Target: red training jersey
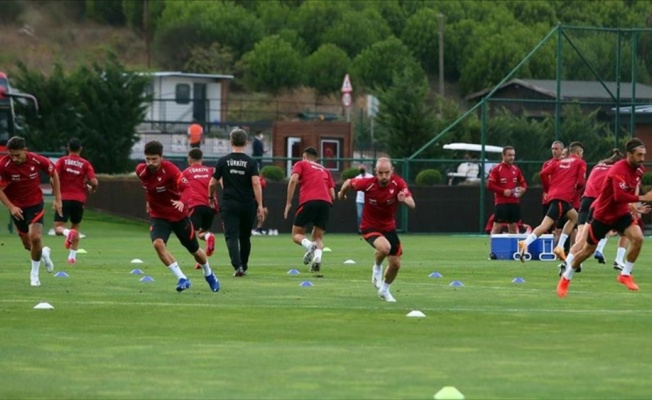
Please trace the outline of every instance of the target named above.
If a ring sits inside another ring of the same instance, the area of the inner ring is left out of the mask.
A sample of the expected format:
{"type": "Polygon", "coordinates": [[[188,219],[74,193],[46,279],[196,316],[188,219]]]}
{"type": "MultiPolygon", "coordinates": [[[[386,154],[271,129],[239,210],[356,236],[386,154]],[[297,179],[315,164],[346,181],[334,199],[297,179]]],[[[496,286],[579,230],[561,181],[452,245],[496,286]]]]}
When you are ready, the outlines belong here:
{"type": "Polygon", "coordinates": [[[179,183],[179,188],[182,192],[182,199],[189,209],[198,206],[209,206],[208,191],[209,183],[214,172],[214,168],[199,164],[195,164],[186,168],[182,173],[181,179],[179,183]]]}
{"type": "Polygon", "coordinates": [[[625,215],[629,213],[629,203],[638,202],[638,197],[635,193],[644,172],[644,167],[631,165],[625,158],[615,163],[609,170],[606,176],[599,195],[593,204],[593,217],[597,220],[607,225],[611,225],[625,215]]]}
{"type": "Polygon", "coordinates": [[[332,204],[332,198],[330,193],[330,189],[335,187],[334,181],[330,172],[325,167],[318,163],[307,160],[302,160],[293,165],[292,174],[298,174],[300,187],[299,201],[299,205],[311,200],[321,200],[332,204]]]}
{"type": "Polygon", "coordinates": [[[503,194],[505,189],[509,189],[513,190],[517,187],[527,188],[527,184],[519,167],[515,165],[502,162],[491,169],[487,182],[487,188],[493,192],[494,192],[495,204],[517,204],[520,202],[520,198],[512,195],[508,197],[503,194]]]}
{"type": "Polygon", "coordinates": [[[40,204],[43,200],[43,193],[40,187],[40,172],[42,171],[53,177],[55,171],[55,166],[48,158],[32,152],[26,152],[26,160],[20,164],[13,163],[9,155],[4,156],[0,160],[0,186],[13,205],[20,208],[24,208],[40,204]]]}
{"type": "Polygon", "coordinates": [[[90,162],[76,154],[71,154],[58,159],[55,165],[60,181],[62,200],[70,200],[85,203],[87,198],[87,192],[86,181],[96,178],[94,169],[90,162]]]}
{"type": "Polygon", "coordinates": [[[584,191],[584,197],[597,198],[602,190],[602,187],[608,172],[613,165],[614,164],[610,164],[600,163],[593,167],[589,175],[586,183],[586,187],[584,191]]]}
{"type": "Polygon", "coordinates": [[[181,172],[177,166],[166,160],[162,160],[160,167],[157,171],[151,172],[144,163],[137,164],[136,173],[143,185],[146,195],[146,200],[149,205],[149,213],[150,217],[163,219],[174,222],[181,220],[187,215],[187,208],[182,211],[177,210],[172,204],[172,200],[181,200],[180,190],[178,186],[181,178],[181,172]]]}
{"type": "Polygon", "coordinates": [[[547,197],[547,202],[554,200],[561,200],[572,204],[577,200],[578,196],[584,188],[586,180],[586,162],[575,155],[570,155],[569,157],[553,161],[540,172],[544,175],[550,175],[550,186],[547,197]]]}
{"type": "Polygon", "coordinates": [[[539,176],[542,187],[542,204],[548,204],[549,202],[547,195],[550,188],[550,176],[547,174],[543,174],[543,170],[549,165],[557,159],[552,158],[543,163],[539,176]]]}
{"type": "Polygon", "coordinates": [[[404,180],[396,175],[392,175],[387,186],[381,187],[377,178],[356,178],[349,181],[353,190],[365,192],[364,204],[360,228],[362,231],[369,230],[377,230],[381,232],[390,232],[396,229],[395,213],[399,203],[397,197],[400,191],[405,191],[409,198],[411,195],[404,180]]]}

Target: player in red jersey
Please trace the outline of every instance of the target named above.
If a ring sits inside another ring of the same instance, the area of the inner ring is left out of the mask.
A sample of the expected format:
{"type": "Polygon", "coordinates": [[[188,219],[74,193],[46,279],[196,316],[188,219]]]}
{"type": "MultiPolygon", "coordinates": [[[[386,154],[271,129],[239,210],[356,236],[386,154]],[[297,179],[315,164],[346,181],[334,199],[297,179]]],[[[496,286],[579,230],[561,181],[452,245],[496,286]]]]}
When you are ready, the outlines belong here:
{"type": "Polygon", "coordinates": [[[383,157],[378,159],[375,170],[375,178],[359,178],[346,180],[338,193],[338,197],[341,201],[346,198],[346,194],[349,189],[365,192],[365,201],[360,228],[364,239],[375,249],[375,260],[372,270],[372,284],[378,289],[378,294],[381,299],[390,302],[396,301],[390,292],[390,287],[396,277],[401,266],[402,247],[396,231],[396,224],[395,215],[398,203],[403,203],[411,209],[415,209],[415,202],[403,179],[394,174],[394,170],[390,159],[383,157]],[[388,266],[383,277],[382,264],[386,257],[388,261],[388,266]]]}
{"type": "Polygon", "coordinates": [[[137,165],[136,173],[143,185],[146,195],[146,209],[150,217],[150,236],[154,248],[159,258],[178,279],[176,290],[180,292],[190,288],[191,282],[182,271],[173,255],[169,252],[166,245],[170,235],[173,231],[182,245],[193,255],[196,262],[200,264],[206,281],[213,292],[219,291],[220,286],[218,281],[211,269],[206,255],[199,245],[192,223],[187,215],[187,208],[180,198],[179,183],[182,175],[180,170],[172,163],[163,159],[163,145],[156,141],[149,141],[144,147],[145,162],[137,165]]]}
{"type": "Polygon", "coordinates": [[[54,214],[54,230],[57,235],[66,237],[64,245],[69,251],[68,264],[75,264],[79,241],[79,228],[83,215],[88,190],[92,193],[97,190],[98,182],[93,167],[90,162],[80,156],[82,149],[81,143],[77,138],[73,138],[68,141],[67,147],[68,155],[60,158],[55,165],[61,184],[62,205],[63,215],[54,214]],[[64,226],[70,220],[71,225],[70,230],[64,226]]]}
{"type": "Polygon", "coordinates": [[[640,196],[637,191],[644,171],[643,163],[646,152],[645,145],[639,138],[632,138],[626,144],[626,158],[615,163],[609,170],[605,178],[599,194],[592,207],[592,219],[588,227],[584,229],[585,241],[581,249],[576,252],[572,251],[567,260],[568,267],[562,275],[557,286],[557,293],[559,297],[565,297],[574,272],[582,262],[594,253],[597,243],[612,229],[627,237],[630,243],[625,264],[617,280],[631,290],[639,290],[631,274],[634,264],[637,259],[643,244],[643,234],[640,226],[636,224],[632,214],[636,207],[632,203],[652,201],[652,191],[640,196]]]}
{"type": "Polygon", "coordinates": [[[14,136],[8,140],[7,145],[8,155],[3,156],[0,160],[0,201],[8,208],[25,249],[31,252],[31,267],[30,280],[31,286],[40,286],[39,272],[41,260],[43,261],[48,272],[53,272],[54,266],[50,257],[50,248],[42,246],[41,238],[44,214],[43,193],[40,187],[40,171],[49,174],[54,197],[53,208],[57,214],[62,215],[62,206],[59,177],[52,162],[43,156],[28,151],[24,137],[14,136]]]}
{"type": "MultiPolygon", "coordinates": [[[[542,188],[542,211],[544,218],[548,212],[550,199],[549,201],[547,194],[550,188],[550,175],[540,173],[540,180],[542,188]]],[[[542,166],[541,171],[545,170],[546,167],[551,163],[562,158],[562,154],[565,147],[562,141],[556,140],[551,144],[551,152],[552,158],[546,161],[542,166]]]]}
{"type": "MultiPolygon", "coordinates": [[[[182,191],[182,201],[187,207],[191,221],[199,239],[206,241],[206,247],[205,252],[208,257],[212,256],[215,249],[215,236],[210,231],[219,205],[215,201],[215,207],[211,207],[207,196],[209,183],[214,172],[214,168],[203,165],[203,152],[198,148],[194,148],[189,151],[187,159],[189,165],[182,173],[181,181],[179,186],[182,191]]],[[[198,264],[197,269],[202,267],[198,264]]]]}
{"type": "Polygon", "coordinates": [[[518,242],[519,253],[521,261],[525,260],[523,256],[530,244],[536,241],[538,237],[548,231],[558,219],[564,216],[568,218],[558,242],[553,251],[561,261],[565,260],[564,244],[577,222],[577,212],[572,204],[577,195],[577,191],[584,189],[586,178],[586,163],[583,159],[583,145],[579,142],[572,142],[569,147],[570,156],[551,162],[540,174],[550,176],[550,189],[547,197],[550,201],[548,212],[542,221],[526,239],[518,242]]]}
{"type": "Polygon", "coordinates": [[[487,182],[487,188],[494,193],[495,201],[495,207],[494,222],[491,234],[499,234],[504,223],[508,223],[508,233],[514,234],[518,233],[517,223],[521,220],[520,209],[520,199],[527,189],[527,184],[519,167],[514,165],[515,151],[512,146],[505,146],[502,152],[502,162],[493,168],[490,173],[487,182]]]}
{"type": "Polygon", "coordinates": [[[317,151],[312,147],[307,147],[303,153],[303,159],[293,166],[292,174],[288,183],[286,205],[283,218],[287,219],[292,204],[292,200],[297,184],[300,188],[299,202],[292,229],[292,238],[295,243],[307,249],[302,262],[307,265],[312,261],[311,272],[319,272],[321,267],[323,246],[323,238],[329,219],[330,211],[335,195],[334,189],[335,185],[330,171],[317,162],[318,156],[317,151]],[[309,224],[313,224],[312,240],[307,239],[305,228],[309,224]]]}

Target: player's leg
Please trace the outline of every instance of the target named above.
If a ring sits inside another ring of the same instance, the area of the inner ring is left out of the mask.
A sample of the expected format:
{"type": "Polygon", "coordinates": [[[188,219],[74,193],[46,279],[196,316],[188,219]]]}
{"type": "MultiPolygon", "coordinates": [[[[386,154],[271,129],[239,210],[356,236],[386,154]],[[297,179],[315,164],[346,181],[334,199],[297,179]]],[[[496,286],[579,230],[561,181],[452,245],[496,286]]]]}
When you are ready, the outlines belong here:
{"type": "Polygon", "coordinates": [[[170,221],[157,218],[150,218],[151,223],[150,232],[150,239],[157,255],[162,262],[175,276],[178,280],[176,290],[180,292],[191,287],[191,284],[179,266],[176,260],[172,254],[167,248],[166,244],[173,229],[170,221]]]}
{"type": "Polygon", "coordinates": [[[391,250],[391,245],[381,232],[371,230],[362,234],[363,238],[375,249],[374,256],[374,263],[372,267],[372,277],[371,279],[373,287],[380,288],[383,281],[383,263],[385,259],[389,254],[391,250]]]}
{"type": "Polygon", "coordinates": [[[331,204],[321,201],[315,204],[316,208],[313,221],[312,241],[316,244],[316,249],[314,253],[311,269],[312,272],[319,272],[321,268],[322,258],[322,254],[324,246],[323,240],[330,216],[331,204]]]}
{"type": "Polygon", "coordinates": [[[617,280],[631,290],[638,290],[639,288],[634,282],[632,275],[632,270],[641,250],[643,242],[643,234],[639,225],[633,221],[630,214],[628,214],[618,221],[615,226],[616,230],[628,239],[629,243],[629,247],[626,256],[625,262],[617,280]],[[626,225],[627,227],[623,229],[626,225]]]}
{"type": "Polygon", "coordinates": [[[378,294],[383,300],[390,302],[396,302],[390,291],[390,287],[397,276],[401,265],[400,260],[402,250],[400,241],[396,232],[384,233],[384,237],[390,245],[390,250],[387,256],[388,262],[388,266],[385,272],[384,279],[379,289],[378,294]]]}
{"type": "Polygon", "coordinates": [[[317,245],[306,237],[305,227],[312,221],[314,220],[315,215],[312,201],[308,201],[302,205],[296,214],[292,229],[292,237],[294,242],[302,246],[306,249],[306,253],[304,254],[303,261],[304,265],[308,265],[313,259],[315,250],[317,249],[317,245]]]}
{"type": "Polygon", "coordinates": [[[231,264],[234,269],[234,276],[239,277],[243,275],[242,264],[240,257],[239,241],[240,231],[239,205],[232,202],[225,202],[222,206],[220,212],[223,225],[224,235],[231,264]]]}
{"type": "Polygon", "coordinates": [[[185,218],[172,224],[172,228],[182,246],[186,248],[189,253],[193,255],[194,259],[202,270],[204,277],[210,288],[214,292],[218,292],[220,288],[220,285],[218,280],[210,267],[208,259],[203,249],[200,248],[197,236],[194,232],[194,228],[189,218],[185,218]]]}
{"type": "Polygon", "coordinates": [[[256,210],[257,208],[254,204],[249,207],[245,206],[240,219],[240,230],[239,234],[240,252],[240,257],[242,265],[243,274],[246,275],[248,268],[248,263],[251,252],[251,228],[252,228],[256,218],[256,210]]]}

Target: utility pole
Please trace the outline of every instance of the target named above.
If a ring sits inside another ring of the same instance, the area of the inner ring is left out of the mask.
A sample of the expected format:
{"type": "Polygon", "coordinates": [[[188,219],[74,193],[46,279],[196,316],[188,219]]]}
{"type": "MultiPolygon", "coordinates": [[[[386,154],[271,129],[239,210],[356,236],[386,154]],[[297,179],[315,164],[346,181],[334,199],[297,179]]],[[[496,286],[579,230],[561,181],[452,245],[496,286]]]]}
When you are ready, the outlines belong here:
{"type": "Polygon", "coordinates": [[[443,115],[443,98],[445,97],[444,80],[444,14],[438,13],[439,28],[438,33],[439,42],[438,46],[439,56],[439,89],[441,98],[440,107],[440,115],[443,115]]]}

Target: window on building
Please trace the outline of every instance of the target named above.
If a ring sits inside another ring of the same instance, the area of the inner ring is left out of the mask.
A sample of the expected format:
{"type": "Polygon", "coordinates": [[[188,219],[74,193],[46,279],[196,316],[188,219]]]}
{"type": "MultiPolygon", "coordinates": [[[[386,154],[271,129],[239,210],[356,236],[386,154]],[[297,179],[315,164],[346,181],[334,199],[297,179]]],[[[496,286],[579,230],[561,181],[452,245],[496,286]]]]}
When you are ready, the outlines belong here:
{"type": "Polygon", "coordinates": [[[189,84],[177,84],[175,90],[175,100],[177,104],[189,104],[191,100],[191,88],[189,84]]]}

